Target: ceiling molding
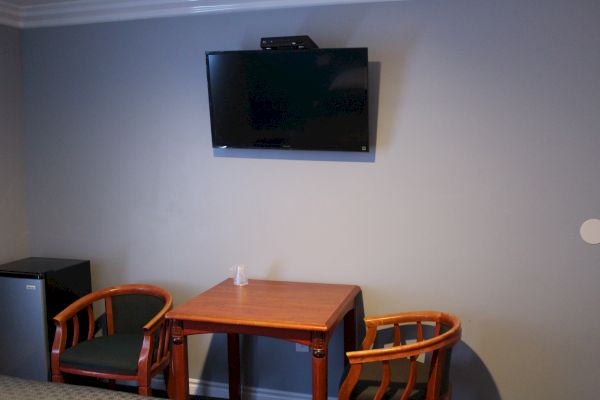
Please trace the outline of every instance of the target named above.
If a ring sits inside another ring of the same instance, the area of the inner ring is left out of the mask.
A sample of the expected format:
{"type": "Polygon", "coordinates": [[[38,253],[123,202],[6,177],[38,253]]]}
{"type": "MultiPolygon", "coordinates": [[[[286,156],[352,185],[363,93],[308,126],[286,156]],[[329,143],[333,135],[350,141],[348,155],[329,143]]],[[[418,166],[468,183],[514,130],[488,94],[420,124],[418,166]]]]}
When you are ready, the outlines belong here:
{"type": "Polygon", "coordinates": [[[23,1],[21,6],[15,5],[19,1],[0,0],[0,24],[21,28],[29,28],[70,25],[104,22],[202,14],[233,12],[298,7],[400,1],[402,0],[61,0],[49,2],[42,4],[28,4],[23,1]]]}
{"type": "Polygon", "coordinates": [[[20,7],[5,3],[2,1],[0,1],[0,25],[3,25],[20,28],[21,27],[20,7]]]}

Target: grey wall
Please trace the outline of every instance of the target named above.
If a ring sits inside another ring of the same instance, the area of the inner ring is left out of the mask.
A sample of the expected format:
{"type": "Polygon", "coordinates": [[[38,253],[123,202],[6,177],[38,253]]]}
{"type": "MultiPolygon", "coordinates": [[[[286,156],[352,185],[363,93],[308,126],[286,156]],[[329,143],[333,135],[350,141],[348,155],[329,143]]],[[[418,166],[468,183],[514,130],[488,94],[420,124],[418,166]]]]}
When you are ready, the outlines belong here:
{"type": "MultiPolygon", "coordinates": [[[[24,67],[27,122],[26,143],[33,254],[92,258],[95,287],[134,281],[157,283],[173,291],[177,303],[223,280],[234,263],[245,263],[253,278],[359,283],[362,287],[367,315],[424,308],[455,311],[464,322],[463,342],[453,365],[458,399],[494,398],[494,383],[504,399],[595,398],[598,392],[600,247],[585,244],[577,234],[582,221],[600,214],[600,79],[600,3],[586,0],[424,1],[280,10],[28,30],[24,33],[24,67]],[[368,46],[371,61],[378,64],[377,143],[373,162],[334,161],[311,154],[234,153],[233,157],[214,156],[211,146],[203,51],[257,48],[261,36],[306,34],[323,47],[368,46]]],[[[274,357],[249,379],[252,384],[271,389],[309,391],[309,359],[285,343],[275,355],[265,350],[255,356],[274,357]]],[[[212,356],[223,340],[205,338],[191,340],[191,378],[223,379],[224,360],[212,356]]],[[[339,344],[331,351],[341,360],[339,344]]]]}
{"type": "Polygon", "coordinates": [[[25,169],[23,153],[23,106],[21,60],[22,35],[19,30],[0,25],[0,263],[14,260],[28,255],[28,236],[25,201],[25,169]]]}

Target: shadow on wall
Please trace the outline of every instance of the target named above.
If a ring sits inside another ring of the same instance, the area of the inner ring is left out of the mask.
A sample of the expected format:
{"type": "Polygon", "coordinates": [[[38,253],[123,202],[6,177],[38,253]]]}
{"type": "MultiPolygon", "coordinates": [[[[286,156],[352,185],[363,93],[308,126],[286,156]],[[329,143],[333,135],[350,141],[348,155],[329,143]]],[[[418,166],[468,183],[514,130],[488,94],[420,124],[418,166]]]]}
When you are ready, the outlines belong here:
{"type": "Polygon", "coordinates": [[[334,161],[357,162],[374,162],[376,153],[376,138],[379,103],[378,104],[379,94],[380,76],[381,66],[381,62],[368,62],[369,73],[368,83],[369,143],[370,149],[368,153],[355,152],[318,151],[298,150],[256,149],[227,149],[213,148],[213,155],[217,157],[246,158],[265,159],[300,160],[309,161],[334,161]]]}
{"type": "Polygon", "coordinates": [[[482,399],[491,400],[500,400],[501,398],[497,387],[489,371],[479,356],[465,343],[461,341],[455,345],[452,353],[451,380],[453,387],[453,397],[462,400],[478,400],[482,399]]]}

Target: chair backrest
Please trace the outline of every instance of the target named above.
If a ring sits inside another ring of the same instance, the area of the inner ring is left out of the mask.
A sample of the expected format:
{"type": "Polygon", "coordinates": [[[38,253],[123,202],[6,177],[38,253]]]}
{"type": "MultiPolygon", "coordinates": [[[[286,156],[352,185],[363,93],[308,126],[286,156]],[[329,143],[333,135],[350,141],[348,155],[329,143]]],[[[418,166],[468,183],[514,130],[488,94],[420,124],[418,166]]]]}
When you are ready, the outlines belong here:
{"type": "Polygon", "coordinates": [[[112,297],[112,307],[114,330],[114,334],[131,333],[141,333],[145,324],[147,324],[154,316],[158,314],[165,304],[165,299],[152,295],[128,294],[126,295],[116,295],[112,297]]]}
{"type": "Polygon", "coordinates": [[[450,361],[450,351],[453,345],[459,341],[461,336],[461,328],[459,319],[452,314],[434,311],[423,311],[364,318],[367,330],[362,346],[362,350],[347,353],[350,369],[340,389],[339,400],[349,399],[361,377],[361,372],[365,365],[371,366],[375,363],[380,365],[377,381],[378,387],[376,393],[371,398],[379,399],[390,394],[390,385],[391,377],[400,374],[392,373],[391,362],[395,360],[406,359],[405,384],[400,392],[402,400],[408,399],[416,388],[417,381],[420,377],[424,382],[425,399],[437,399],[441,396],[450,392],[448,380],[450,361]],[[378,337],[385,327],[390,327],[393,345],[385,348],[374,348],[378,337]],[[427,355],[427,364],[418,363],[419,356],[427,355]],[[427,371],[419,371],[419,366],[427,365],[427,371]],[[408,338],[416,340],[411,342],[408,338]]]}
{"type": "Polygon", "coordinates": [[[171,308],[172,300],[170,293],[158,287],[150,285],[131,284],[117,286],[96,292],[98,295],[98,299],[103,298],[105,306],[105,334],[142,333],[145,326],[160,313],[164,315],[167,310],[171,308]]]}
{"type": "Polygon", "coordinates": [[[67,322],[73,318],[73,334],[69,331],[68,335],[72,340],[73,345],[82,339],[87,340],[91,339],[95,333],[93,328],[100,326],[104,334],[111,335],[115,333],[143,333],[143,328],[152,320],[158,318],[164,318],[164,314],[172,307],[172,297],[170,293],[157,286],[142,284],[128,284],[99,289],[77,300],[53,319],[65,330],[67,322]],[[94,304],[99,301],[104,302],[104,313],[94,325],[93,321],[93,310],[94,304]],[[80,332],[80,320],[87,322],[91,329],[80,332]]]}

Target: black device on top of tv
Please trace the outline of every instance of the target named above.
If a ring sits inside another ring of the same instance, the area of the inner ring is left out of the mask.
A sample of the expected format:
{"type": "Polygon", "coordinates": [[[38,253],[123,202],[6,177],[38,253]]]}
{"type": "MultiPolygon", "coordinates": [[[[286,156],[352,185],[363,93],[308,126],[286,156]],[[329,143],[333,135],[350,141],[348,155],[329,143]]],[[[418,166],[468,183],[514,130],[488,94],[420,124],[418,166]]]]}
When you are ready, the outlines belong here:
{"type": "Polygon", "coordinates": [[[316,49],[279,49],[275,51],[254,50],[250,51],[212,51],[206,53],[208,88],[213,148],[262,148],[369,152],[369,146],[367,90],[368,86],[368,48],[344,48],[316,49]]]}
{"type": "Polygon", "coordinates": [[[317,44],[307,35],[303,35],[299,36],[271,37],[261,38],[260,47],[265,50],[295,49],[307,49],[318,48],[317,44]]]}

